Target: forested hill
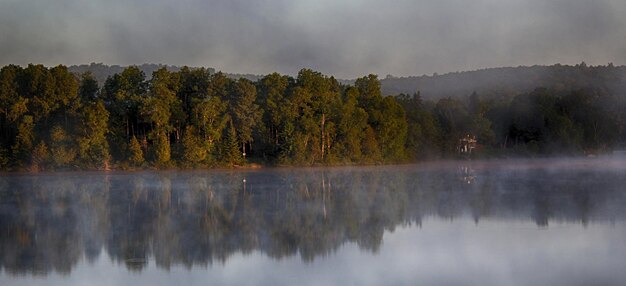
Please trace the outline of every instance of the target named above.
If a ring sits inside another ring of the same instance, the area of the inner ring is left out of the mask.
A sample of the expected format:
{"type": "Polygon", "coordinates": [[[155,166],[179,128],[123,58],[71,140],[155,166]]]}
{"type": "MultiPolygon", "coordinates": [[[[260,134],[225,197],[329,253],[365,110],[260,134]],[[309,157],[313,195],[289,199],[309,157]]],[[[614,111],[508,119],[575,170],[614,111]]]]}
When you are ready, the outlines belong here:
{"type": "MultiPolygon", "coordinates": [[[[0,170],[55,170],[151,168],[200,168],[244,165],[250,163],[290,165],[378,164],[466,156],[532,156],[594,154],[609,152],[626,142],[626,97],[623,92],[623,67],[565,67],[553,80],[563,86],[545,85],[535,74],[512,79],[514,73],[501,73],[512,78],[498,86],[511,92],[485,92],[476,85],[476,92],[457,91],[439,99],[428,99],[414,93],[383,97],[381,81],[374,75],[364,76],[347,85],[333,77],[308,69],[301,70],[296,77],[272,73],[254,81],[243,78],[234,79],[208,69],[183,67],[177,72],[163,66],[149,75],[136,66],[127,67],[99,84],[93,73],[72,72],[65,66],[48,67],[31,64],[25,67],[10,65],[0,68],[0,170]],[[532,83],[538,84],[527,93],[520,90],[532,83]]],[[[421,89],[426,98],[429,89],[421,89]]]]}
{"type": "MultiPolygon", "coordinates": [[[[590,87],[604,89],[608,92],[618,95],[626,94],[626,66],[614,66],[610,64],[606,66],[590,66],[583,63],[573,66],[566,65],[506,67],[469,71],[448,73],[443,75],[399,77],[388,76],[380,80],[383,95],[412,94],[419,91],[424,99],[438,99],[448,97],[468,96],[474,92],[487,96],[494,95],[512,96],[533,91],[536,87],[543,87],[558,92],[568,92],[590,87]]],[[[120,73],[127,67],[116,65],[107,65],[100,63],[92,63],[88,65],[76,65],[67,67],[71,73],[81,74],[88,71],[92,73],[101,87],[108,77],[120,73]]],[[[179,72],[182,67],[159,64],[143,64],[137,66],[148,78],[157,70],[164,68],[171,72],[179,72]]],[[[263,77],[259,75],[224,73],[226,77],[233,79],[245,78],[251,81],[257,81],[263,77]]],[[[354,85],[355,80],[347,80],[337,79],[341,83],[347,85],[354,85]]],[[[216,73],[214,68],[206,68],[209,73],[216,73]]]]}
{"type": "MultiPolygon", "coordinates": [[[[86,72],[90,72],[97,81],[99,85],[103,85],[107,78],[116,74],[122,73],[128,66],[110,65],[106,65],[102,63],[92,63],[88,65],[73,65],[68,67],[69,71],[76,74],[82,74],[86,72]]],[[[175,72],[179,71],[181,67],[158,64],[143,64],[137,66],[144,74],[150,76],[156,71],[162,68],[166,68],[168,71],[175,72]]],[[[209,71],[213,72],[213,69],[209,69],[209,71]]]]}
{"type": "MultiPolygon", "coordinates": [[[[68,67],[69,71],[76,74],[82,74],[86,72],[91,72],[101,87],[108,77],[118,74],[129,66],[110,65],[106,65],[102,63],[92,63],[88,65],[73,65],[68,67]]],[[[141,70],[148,78],[156,71],[162,68],[166,68],[169,72],[176,72],[180,71],[181,67],[177,66],[158,64],[144,64],[135,66],[141,70]]],[[[253,81],[259,80],[262,76],[250,74],[243,74],[225,73],[224,75],[229,78],[234,79],[244,78],[253,81]]],[[[211,68],[206,68],[209,73],[215,73],[215,69],[211,68]]],[[[194,69],[194,66],[189,68],[194,69]]]]}
{"type": "Polygon", "coordinates": [[[614,66],[610,64],[606,66],[589,66],[582,63],[574,66],[564,65],[494,68],[472,71],[448,73],[443,75],[400,77],[388,76],[381,80],[382,90],[384,95],[411,94],[420,91],[422,97],[428,99],[437,99],[446,97],[467,96],[475,92],[485,95],[515,95],[529,92],[538,87],[544,87],[550,90],[565,92],[591,87],[600,88],[617,95],[626,94],[626,66],[614,66]]]}

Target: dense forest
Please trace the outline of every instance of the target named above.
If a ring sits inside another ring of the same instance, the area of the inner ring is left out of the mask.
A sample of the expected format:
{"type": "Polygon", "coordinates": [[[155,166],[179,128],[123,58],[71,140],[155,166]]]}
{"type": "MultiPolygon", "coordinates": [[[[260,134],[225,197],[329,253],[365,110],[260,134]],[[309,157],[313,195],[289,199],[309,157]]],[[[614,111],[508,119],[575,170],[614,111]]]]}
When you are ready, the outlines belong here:
{"type": "MultiPolygon", "coordinates": [[[[294,77],[273,73],[254,81],[244,78],[237,79],[209,69],[181,67],[177,72],[161,67],[148,76],[134,65],[108,77],[101,86],[91,72],[73,73],[65,66],[47,67],[40,65],[18,66],[9,64],[0,70],[0,166],[4,170],[47,170],[128,168],[196,168],[244,165],[250,163],[285,165],[374,164],[404,162],[432,158],[453,157],[458,155],[459,139],[470,135],[478,141],[475,156],[579,154],[609,151],[626,138],[626,96],[602,84],[568,88],[538,87],[530,92],[507,94],[474,92],[464,95],[424,100],[419,92],[383,97],[380,80],[374,74],[357,79],[351,84],[344,84],[336,79],[305,68],[294,77]]],[[[599,77],[618,68],[610,66],[599,68],[578,66],[573,67],[597,72],[599,77]]]]}

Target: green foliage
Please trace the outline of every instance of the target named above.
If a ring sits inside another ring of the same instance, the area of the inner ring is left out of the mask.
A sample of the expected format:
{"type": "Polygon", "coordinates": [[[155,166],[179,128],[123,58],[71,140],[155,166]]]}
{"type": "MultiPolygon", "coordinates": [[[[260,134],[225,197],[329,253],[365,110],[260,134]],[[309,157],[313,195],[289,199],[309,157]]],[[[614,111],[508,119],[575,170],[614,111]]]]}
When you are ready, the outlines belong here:
{"type": "Polygon", "coordinates": [[[376,75],[371,74],[366,77],[363,77],[356,80],[355,85],[359,92],[360,97],[359,99],[363,107],[367,107],[376,105],[380,100],[382,96],[381,89],[381,84],[376,75]]]}
{"type": "Polygon", "coordinates": [[[106,109],[103,102],[98,100],[94,102],[86,102],[81,111],[81,127],[80,134],[78,138],[79,152],[80,163],[85,167],[98,169],[107,167],[110,158],[108,141],[106,139],[108,127],[109,112],[106,109]]]}
{"type": "Polygon", "coordinates": [[[258,102],[264,107],[263,118],[263,122],[266,127],[266,135],[261,138],[263,143],[269,146],[267,152],[271,152],[271,155],[276,155],[282,142],[285,138],[281,138],[279,135],[285,124],[285,115],[284,110],[288,103],[287,102],[285,97],[287,93],[287,90],[291,83],[291,78],[287,76],[283,76],[277,73],[273,73],[262,78],[258,84],[258,88],[259,92],[258,97],[258,102]]]}
{"type": "Polygon", "coordinates": [[[238,140],[238,136],[233,123],[231,119],[228,124],[225,134],[225,139],[223,142],[221,149],[221,161],[230,166],[240,165],[243,161],[242,153],[240,147],[241,146],[238,140]]]}
{"type": "Polygon", "coordinates": [[[216,143],[220,142],[225,128],[231,117],[226,113],[226,103],[218,97],[213,96],[207,99],[199,99],[194,101],[194,106],[192,110],[191,123],[194,127],[194,131],[198,133],[207,149],[207,156],[210,156],[214,151],[216,143]]]}
{"type": "Polygon", "coordinates": [[[169,166],[171,158],[171,147],[170,136],[172,132],[175,132],[177,140],[180,132],[180,126],[184,120],[184,114],[182,111],[182,103],[176,95],[178,87],[178,76],[163,68],[153,73],[148,94],[142,101],[140,108],[140,114],[143,122],[149,123],[153,127],[149,134],[153,142],[154,162],[157,166],[169,166]]]}
{"type": "Polygon", "coordinates": [[[382,159],[381,150],[377,141],[376,136],[374,130],[370,127],[368,127],[362,142],[364,158],[364,162],[369,163],[379,163],[382,159]]]}
{"type": "Polygon", "coordinates": [[[560,153],[569,154],[605,152],[626,141],[626,100],[605,88],[553,89],[540,88],[528,93],[519,93],[512,96],[474,92],[464,97],[445,97],[437,101],[423,100],[419,92],[413,95],[383,96],[377,75],[370,75],[357,79],[353,86],[341,84],[335,79],[309,69],[302,69],[295,78],[274,73],[253,82],[243,79],[232,79],[224,74],[202,69],[183,68],[176,73],[163,68],[156,70],[149,81],[138,67],[130,67],[106,79],[101,89],[92,74],[73,75],[63,66],[48,68],[41,65],[30,65],[25,68],[9,64],[0,70],[0,169],[63,169],[72,168],[105,169],[111,164],[167,168],[177,164],[188,167],[245,164],[243,153],[254,161],[293,165],[340,164],[375,164],[454,156],[458,153],[459,139],[468,135],[477,137],[477,151],[492,154],[522,153],[527,155],[560,153]]]}
{"type": "Polygon", "coordinates": [[[359,99],[360,105],[368,114],[368,123],[372,127],[376,137],[375,141],[371,138],[367,139],[370,148],[376,143],[379,146],[380,152],[368,152],[372,157],[368,159],[371,161],[378,161],[379,153],[382,157],[382,160],[391,162],[404,160],[406,156],[405,146],[408,126],[405,116],[405,111],[402,106],[398,103],[394,97],[382,97],[380,89],[380,82],[374,74],[369,76],[357,79],[355,85],[359,92],[359,99]]]}
{"type": "Polygon", "coordinates": [[[61,168],[68,167],[74,160],[76,156],[76,151],[73,147],[73,143],[71,138],[63,128],[57,125],[58,126],[54,126],[50,132],[50,152],[53,165],[56,168],[61,168]]]}
{"type": "Polygon", "coordinates": [[[233,83],[230,94],[230,111],[237,134],[239,142],[242,144],[242,152],[246,153],[245,145],[253,141],[252,133],[254,128],[257,126],[261,118],[261,114],[259,106],[255,104],[256,96],[256,88],[252,83],[245,79],[241,79],[233,83]]]}
{"type": "Polygon", "coordinates": [[[209,153],[209,145],[207,141],[203,141],[201,137],[197,134],[196,129],[192,126],[187,126],[184,132],[182,141],[183,149],[183,164],[187,166],[193,167],[200,166],[202,163],[207,161],[209,153]]]}
{"type": "Polygon", "coordinates": [[[44,170],[50,159],[50,154],[46,145],[42,140],[37,146],[35,146],[32,152],[30,170],[33,171],[39,171],[44,170]]]}
{"type": "Polygon", "coordinates": [[[441,129],[434,113],[434,107],[427,105],[431,102],[424,102],[419,93],[410,96],[402,94],[397,97],[398,102],[403,106],[407,117],[407,140],[406,145],[408,156],[416,159],[429,158],[438,158],[441,154],[441,129]]]}
{"type": "Polygon", "coordinates": [[[155,164],[160,167],[165,167],[169,166],[170,161],[171,157],[170,143],[168,137],[164,131],[160,131],[155,134],[153,146],[155,155],[155,164]]]}
{"type": "Polygon", "coordinates": [[[133,135],[138,136],[145,126],[140,118],[140,108],[146,96],[148,83],[145,80],[145,74],[136,67],[132,66],[125,69],[122,73],[113,75],[106,80],[101,91],[101,96],[109,113],[109,121],[108,140],[110,143],[112,157],[119,161],[123,161],[131,155],[128,152],[128,142],[133,135]]]}
{"type": "Polygon", "coordinates": [[[132,136],[129,145],[129,151],[131,155],[129,158],[129,162],[134,166],[141,166],[144,162],[144,156],[143,151],[139,142],[135,136],[132,136]]]}
{"type": "Polygon", "coordinates": [[[349,162],[360,162],[363,158],[362,142],[366,134],[366,130],[370,127],[367,123],[368,115],[365,110],[357,106],[358,89],[351,87],[346,90],[344,97],[344,103],[340,115],[340,119],[337,132],[337,141],[335,145],[337,148],[338,156],[349,162]]]}
{"type": "Polygon", "coordinates": [[[29,164],[30,156],[31,152],[33,148],[35,138],[34,129],[35,125],[34,124],[33,117],[29,115],[25,115],[22,119],[17,129],[17,135],[15,141],[15,143],[12,147],[12,151],[15,159],[18,166],[25,166],[29,164]]]}
{"type": "Polygon", "coordinates": [[[98,83],[94,76],[89,72],[85,72],[87,73],[82,74],[81,79],[79,90],[79,95],[81,99],[88,102],[96,99],[99,89],[98,83]]]}
{"type": "Polygon", "coordinates": [[[381,147],[381,151],[385,160],[394,161],[399,161],[405,159],[405,145],[407,133],[407,124],[404,112],[401,106],[397,103],[393,97],[385,97],[382,101],[381,108],[381,117],[378,122],[377,139],[381,147]]]}
{"type": "Polygon", "coordinates": [[[283,110],[283,123],[278,133],[280,137],[285,138],[281,147],[279,158],[284,159],[283,163],[302,164],[306,165],[330,162],[336,158],[337,150],[333,148],[336,138],[336,126],[340,119],[341,101],[341,89],[336,79],[324,76],[320,73],[305,69],[300,71],[292,89],[289,90],[283,110]]]}
{"type": "Polygon", "coordinates": [[[466,107],[459,99],[451,98],[450,97],[439,100],[436,105],[434,112],[440,126],[442,133],[442,138],[441,147],[444,154],[453,154],[456,152],[458,139],[470,134],[471,118],[466,107]]]}

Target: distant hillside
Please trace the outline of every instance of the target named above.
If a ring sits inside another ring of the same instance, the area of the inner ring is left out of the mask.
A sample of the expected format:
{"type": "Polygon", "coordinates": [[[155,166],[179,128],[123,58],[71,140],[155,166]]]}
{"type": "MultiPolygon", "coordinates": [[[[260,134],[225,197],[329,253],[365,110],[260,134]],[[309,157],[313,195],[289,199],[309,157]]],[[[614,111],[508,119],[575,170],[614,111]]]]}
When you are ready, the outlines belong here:
{"type": "Polygon", "coordinates": [[[451,96],[466,96],[475,91],[480,94],[508,94],[513,95],[528,92],[538,87],[543,87],[553,90],[568,91],[592,86],[606,89],[612,93],[626,95],[626,66],[615,67],[611,65],[590,67],[583,63],[575,66],[560,65],[546,66],[516,67],[493,68],[475,71],[457,72],[440,75],[412,77],[395,77],[389,76],[381,80],[383,95],[394,95],[402,93],[412,94],[419,90],[423,98],[436,99],[451,96]]]}
{"type": "MultiPolygon", "coordinates": [[[[94,75],[101,87],[109,76],[122,72],[128,66],[111,65],[111,66],[100,63],[92,63],[88,65],[77,65],[69,66],[68,68],[70,72],[80,74],[84,73],[88,71],[94,75]]],[[[144,64],[136,66],[145,73],[146,77],[150,78],[153,72],[164,67],[173,72],[179,71],[182,67],[160,64],[144,64]]],[[[233,79],[244,78],[255,81],[262,77],[258,75],[248,74],[233,74],[225,73],[226,76],[233,79]]],[[[214,68],[207,68],[212,73],[216,72],[214,68]]]]}
{"type": "MultiPolygon", "coordinates": [[[[575,66],[564,65],[490,68],[481,70],[449,73],[443,75],[400,77],[387,76],[386,78],[381,79],[382,91],[384,95],[411,94],[420,91],[422,97],[429,99],[437,99],[450,96],[467,96],[474,92],[485,95],[515,95],[529,92],[538,87],[544,87],[552,90],[567,91],[590,87],[602,88],[619,95],[626,95],[626,66],[614,66],[610,64],[606,66],[588,66],[583,63],[575,66]]],[[[110,66],[99,63],[92,63],[88,65],[70,66],[69,71],[76,73],[83,73],[91,70],[101,86],[110,75],[122,72],[127,67],[115,65],[110,66]]],[[[153,72],[164,67],[171,71],[179,71],[181,67],[158,64],[144,64],[137,66],[150,78],[153,72]]],[[[233,79],[244,78],[254,81],[261,79],[263,75],[224,73],[228,77],[233,79]]],[[[342,84],[354,84],[354,80],[337,79],[342,84]]],[[[216,71],[212,68],[208,68],[211,73],[216,71]]]]}
{"type": "MultiPolygon", "coordinates": [[[[89,71],[93,74],[100,85],[102,85],[109,76],[122,72],[127,66],[111,65],[111,66],[100,63],[92,63],[88,65],[78,65],[68,66],[69,72],[81,74],[89,71]]],[[[144,64],[136,66],[146,74],[146,77],[150,78],[153,72],[161,68],[166,67],[169,71],[173,71],[175,72],[180,70],[180,68],[175,66],[170,66],[159,64],[144,64]]]]}

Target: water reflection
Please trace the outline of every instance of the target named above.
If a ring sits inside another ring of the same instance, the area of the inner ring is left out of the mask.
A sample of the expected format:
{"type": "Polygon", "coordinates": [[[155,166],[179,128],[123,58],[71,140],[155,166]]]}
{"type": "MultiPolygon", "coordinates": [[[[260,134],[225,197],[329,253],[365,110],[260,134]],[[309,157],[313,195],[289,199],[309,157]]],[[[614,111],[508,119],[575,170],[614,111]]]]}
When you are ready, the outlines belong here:
{"type": "Polygon", "coordinates": [[[474,170],[471,165],[467,164],[463,164],[458,167],[458,176],[461,181],[465,183],[469,184],[473,183],[475,179],[476,179],[474,170]]]}
{"type": "Polygon", "coordinates": [[[0,177],[0,267],[9,273],[43,275],[50,272],[67,273],[84,257],[88,261],[95,262],[104,251],[114,262],[133,271],[142,271],[151,259],[160,268],[168,269],[174,265],[203,266],[226,262],[233,254],[259,252],[276,260],[297,255],[307,262],[333,253],[347,242],[353,242],[363,251],[375,253],[379,251],[384,233],[405,225],[420,225],[425,217],[449,220],[470,216],[478,225],[485,218],[508,221],[531,220],[539,227],[548,227],[552,222],[590,224],[596,222],[621,222],[626,216],[626,193],[622,190],[626,180],[623,168],[599,168],[602,164],[577,168],[526,163],[513,168],[503,168],[500,163],[475,163],[471,166],[449,163],[423,166],[277,170],[228,172],[103,173],[7,176],[0,177]]]}

